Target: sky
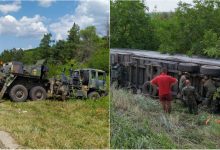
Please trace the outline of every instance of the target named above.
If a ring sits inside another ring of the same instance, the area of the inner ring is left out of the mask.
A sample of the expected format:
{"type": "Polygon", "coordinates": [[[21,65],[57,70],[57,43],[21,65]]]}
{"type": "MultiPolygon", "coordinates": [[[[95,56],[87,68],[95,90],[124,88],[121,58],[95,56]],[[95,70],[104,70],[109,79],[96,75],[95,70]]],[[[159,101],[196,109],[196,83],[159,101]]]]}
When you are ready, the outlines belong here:
{"type": "Polygon", "coordinates": [[[72,26],[75,21],[80,27],[80,29],[84,29],[88,26],[92,25],[96,26],[97,32],[100,36],[106,35],[107,31],[106,27],[109,20],[109,0],[86,0],[78,1],[74,0],[70,1],[52,0],[31,0],[27,1],[17,0],[12,1],[4,0],[0,0],[0,53],[5,49],[19,48],[26,49],[33,48],[39,46],[40,41],[45,33],[52,33],[53,37],[52,38],[56,41],[66,39],[69,30],[72,26]]]}
{"type": "Polygon", "coordinates": [[[159,12],[166,12],[175,11],[175,8],[179,7],[178,6],[179,1],[185,2],[191,4],[193,3],[193,0],[144,0],[144,1],[147,7],[148,6],[149,8],[149,12],[151,12],[155,10],[155,5],[156,7],[156,11],[159,12]]]}

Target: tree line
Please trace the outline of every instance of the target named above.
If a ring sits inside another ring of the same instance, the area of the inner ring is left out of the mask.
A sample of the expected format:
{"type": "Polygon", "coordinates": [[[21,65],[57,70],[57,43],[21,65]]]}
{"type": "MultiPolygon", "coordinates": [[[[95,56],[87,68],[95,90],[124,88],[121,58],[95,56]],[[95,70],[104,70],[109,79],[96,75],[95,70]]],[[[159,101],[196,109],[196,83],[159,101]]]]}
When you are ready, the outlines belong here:
{"type": "Polygon", "coordinates": [[[189,55],[195,55],[206,56],[214,58],[220,58],[220,1],[200,0],[194,0],[192,4],[181,2],[178,3],[178,8],[173,12],[159,12],[155,11],[151,12],[148,11],[148,7],[141,1],[127,1],[111,0],[110,11],[111,11],[110,18],[110,28],[111,36],[110,38],[111,48],[130,48],[146,50],[152,50],[159,51],[163,53],[171,53],[169,54],[181,53],[189,55]]]}
{"type": "Polygon", "coordinates": [[[55,65],[59,65],[70,64],[70,62],[78,63],[82,64],[87,67],[97,68],[98,69],[102,69],[108,72],[109,56],[109,42],[107,36],[101,37],[97,35],[95,26],[89,26],[84,29],[80,29],[78,25],[74,23],[72,27],[68,32],[67,40],[60,40],[55,42],[52,38],[52,34],[50,33],[45,34],[41,40],[39,46],[35,48],[26,50],[20,49],[15,49],[15,48],[8,50],[4,50],[0,55],[0,60],[4,62],[15,61],[20,61],[26,64],[34,64],[38,60],[45,59],[49,65],[51,64],[55,65]]]}

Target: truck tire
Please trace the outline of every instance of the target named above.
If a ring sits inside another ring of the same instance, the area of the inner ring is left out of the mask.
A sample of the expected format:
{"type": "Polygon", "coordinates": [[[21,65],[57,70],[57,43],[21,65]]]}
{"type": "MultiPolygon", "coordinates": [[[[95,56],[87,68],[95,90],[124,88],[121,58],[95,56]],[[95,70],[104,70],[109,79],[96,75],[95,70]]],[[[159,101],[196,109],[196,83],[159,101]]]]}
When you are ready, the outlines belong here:
{"type": "Polygon", "coordinates": [[[201,66],[200,71],[200,73],[207,75],[216,76],[220,76],[220,67],[216,66],[204,65],[205,66],[201,66]]]}
{"type": "Polygon", "coordinates": [[[151,85],[150,81],[148,81],[144,83],[143,88],[143,93],[148,96],[157,96],[157,88],[151,85]]]}
{"type": "Polygon", "coordinates": [[[36,86],[32,88],[31,87],[30,93],[31,94],[29,94],[31,99],[34,100],[42,100],[46,99],[47,95],[46,90],[41,86],[36,86]]]}
{"type": "Polygon", "coordinates": [[[131,86],[127,88],[127,90],[132,92],[133,94],[137,94],[137,88],[135,86],[131,86]]]}
{"type": "Polygon", "coordinates": [[[16,84],[18,85],[14,85],[11,89],[9,93],[9,95],[12,101],[13,100],[15,102],[22,102],[26,101],[26,100],[28,96],[28,92],[26,87],[20,84],[16,84]]]}
{"type": "Polygon", "coordinates": [[[195,73],[199,72],[200,68],[198,64],[192,63],[179,63],[178,68],[179,71],[190,72],[191,73],[195,73]]]}
{"type": "Polygon", "coordinates": [[[88,95],[88,98],[94,100],[99,99],[100,98],[100,94],[98,92],[94,91],[92,93],[91,91],[88,95]]]}

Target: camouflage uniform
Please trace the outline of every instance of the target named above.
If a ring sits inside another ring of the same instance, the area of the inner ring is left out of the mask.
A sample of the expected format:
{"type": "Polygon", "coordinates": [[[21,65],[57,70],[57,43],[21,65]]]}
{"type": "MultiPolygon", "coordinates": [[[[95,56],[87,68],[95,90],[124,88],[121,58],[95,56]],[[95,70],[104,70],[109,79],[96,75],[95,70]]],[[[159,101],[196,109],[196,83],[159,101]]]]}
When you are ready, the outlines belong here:
{"type": "Polygon", "coordinates": [[[179,87],[180,93],[185,86],[185,83],[184,83],[186,79],[186,76],[184,75],[183,74],[180,78],[179,83],[179,87]]]}
{"type": "Polygon", "coordinates": [[[216,113],[220,112],[220,87],[218,87],[213,97],[213,101],[211,105],[211,112],[216,113]]]}
{"type": "Polygon", "coordinates": [[[113,80],[117,82],[117,86],[121,86],[122,84],[123,79],[122,74],[123,70],[122,66],[123,65],[118,64],[114,65],[113,69],[115,70],[111,72],[113,72],[112,77],[115,79],[113,80]]]}
{"type": "Polygon", "coordinates": [[[216,87],[213,82],[212,79],[209,79],[205,81],[204,86],[206,93],[206,98],[208,107],[209,106],[211,106],[212,101],[214,93],[216,92],[216,87]]]}
{"type": "Polygon", "coordinates": [[[185,99],[182,94],[182,90],[185,86],[186,77],[187,76],[183,75],[180,77],[179,84],[179,96],[182,101],[183,99],[184,105],[186,105],[186,102],[184,100],[185,99]]]}
{"type": "Polygon", "coordinates": [[[187,104],[189,111],[189,113],[193,114],[197,114],[198,112],[198,108],[196,100],[197,98],[196,92],[194,87],[192,86],[186,86],[182,89],[182,93],[187,104]]]}

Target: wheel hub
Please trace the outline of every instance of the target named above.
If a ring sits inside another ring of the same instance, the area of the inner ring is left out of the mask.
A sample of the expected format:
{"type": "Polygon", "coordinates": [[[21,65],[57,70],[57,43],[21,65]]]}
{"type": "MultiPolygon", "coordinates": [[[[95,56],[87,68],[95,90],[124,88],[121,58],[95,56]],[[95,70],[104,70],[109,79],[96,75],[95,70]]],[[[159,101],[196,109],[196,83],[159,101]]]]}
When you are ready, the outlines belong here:
{"type": "Polygon", "coordinates": [[[38,91],[36,93],[36,97],[40,99],[42,96],[42,92],[38,91]]]}
{"type": "Polygon", "coordinates": [[[24,96],[24,92],[20,90],[18,90],[15,95],[17,96],[15,97],[22,98],[24,96]]]}

